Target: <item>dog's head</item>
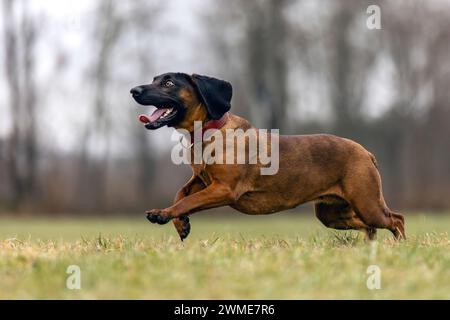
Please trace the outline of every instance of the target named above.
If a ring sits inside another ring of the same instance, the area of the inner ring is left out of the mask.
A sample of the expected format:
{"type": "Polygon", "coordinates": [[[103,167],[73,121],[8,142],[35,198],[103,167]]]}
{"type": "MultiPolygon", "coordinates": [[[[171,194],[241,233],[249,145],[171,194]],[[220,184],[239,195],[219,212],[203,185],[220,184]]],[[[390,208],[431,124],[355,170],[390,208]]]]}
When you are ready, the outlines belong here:
{"type": "Polygon", "coordinates": [[[165,73],[154,78],[151,84],[134,87],[130,92],[135,100],[142,105],[151,105],[157,108],[150,116],[144,115],[140,116],[140,120],[145,123],[145,127],[152,130],[157,129],[166,125],[170,127],[181,128],[189,130],[193,128],[193,121],[206,121],[210,119],[219,119],[231,108],[230,104],[232,96],[232,86],[228,82],[211,77],[193,74],[192,76],[184,73],[165,73]]]}

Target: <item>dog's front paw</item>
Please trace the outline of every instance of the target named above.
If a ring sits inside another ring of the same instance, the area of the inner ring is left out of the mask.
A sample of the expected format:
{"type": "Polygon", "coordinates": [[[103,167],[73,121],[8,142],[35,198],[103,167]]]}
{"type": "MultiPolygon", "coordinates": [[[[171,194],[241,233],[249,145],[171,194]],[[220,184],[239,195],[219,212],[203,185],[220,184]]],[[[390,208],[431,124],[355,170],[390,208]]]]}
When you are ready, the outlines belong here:
{"type": "Polygon", "coordinates": [[[165,210],[157,209],[153,209],[151,210],[146,212],[147,216],[147,219],[152,223],[156,223],[162,225],[168,223],[171,219],[171,218],[168,214],[163,211],[165,210]]]}

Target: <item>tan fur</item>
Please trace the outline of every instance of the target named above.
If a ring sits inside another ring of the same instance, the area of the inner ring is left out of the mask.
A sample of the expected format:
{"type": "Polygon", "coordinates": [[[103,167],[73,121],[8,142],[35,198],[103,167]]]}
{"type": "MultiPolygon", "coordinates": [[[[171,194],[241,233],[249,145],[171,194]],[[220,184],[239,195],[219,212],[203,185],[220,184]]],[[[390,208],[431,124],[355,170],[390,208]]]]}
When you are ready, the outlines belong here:
{"type": "Polygon", "coordinates": [[[185,88],[180,91],[179,96],[189,108],[187,108],[186,114],[184,118],[181,122],[174,126],[177,130],[182,128],[191,132],[194,130],[194,123],[193,119],[204,122],[208,119],[208,115],[206,110],[203,106],[199,101],[196,96],[192,91],[192,89],[185,88]]]}

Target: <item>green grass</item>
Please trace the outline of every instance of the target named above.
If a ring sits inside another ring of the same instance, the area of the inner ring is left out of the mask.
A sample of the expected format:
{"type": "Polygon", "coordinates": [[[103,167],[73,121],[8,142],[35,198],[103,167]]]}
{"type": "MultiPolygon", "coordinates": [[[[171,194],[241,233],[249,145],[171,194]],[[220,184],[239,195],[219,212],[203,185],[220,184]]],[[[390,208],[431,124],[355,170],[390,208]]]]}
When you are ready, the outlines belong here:
{"type": "Polygon", "coordinates": [[[317,298],[410,299],[450,299],[450,242],[447,232],[450,228],[450,216],[423,215],[407,217],[408,240],[398,243],[393,241],[387,231],[379,232],[377,245],[366,243],[358,232],[333,231],[322,226],[312,214],[305,216],[279,215],[256,217],[245,217],[233,214],[227,219],[198,215],[191,218],[192,230],[190,237],[183,243],[178,240],[172,225],[160,226],[152,225],[144,219],[76,219],[0,218],[0,298],[81,299],[111,298],[188,299],[242,299],[313,299],[317,298]],[[78,265],[81,269],[81,290],[66,289],[66,270],[69,265],[78,265]],[[369,290],[366,285],[368,265],[378,265],[381,270],[381,290],[369,290]]]}

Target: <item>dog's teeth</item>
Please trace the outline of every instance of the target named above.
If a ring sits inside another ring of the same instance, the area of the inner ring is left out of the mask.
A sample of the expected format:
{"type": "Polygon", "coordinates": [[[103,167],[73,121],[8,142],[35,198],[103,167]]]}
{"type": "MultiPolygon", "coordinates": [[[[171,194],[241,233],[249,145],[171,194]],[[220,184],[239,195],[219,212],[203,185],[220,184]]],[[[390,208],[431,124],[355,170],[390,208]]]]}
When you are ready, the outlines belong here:
{"type": "Polygon", "coordinates": [[[167,110],[162,114],[161,118],[165,118],[166,116],[170,114],[173,109],[174,108],[171,108],[167,110]]]}

